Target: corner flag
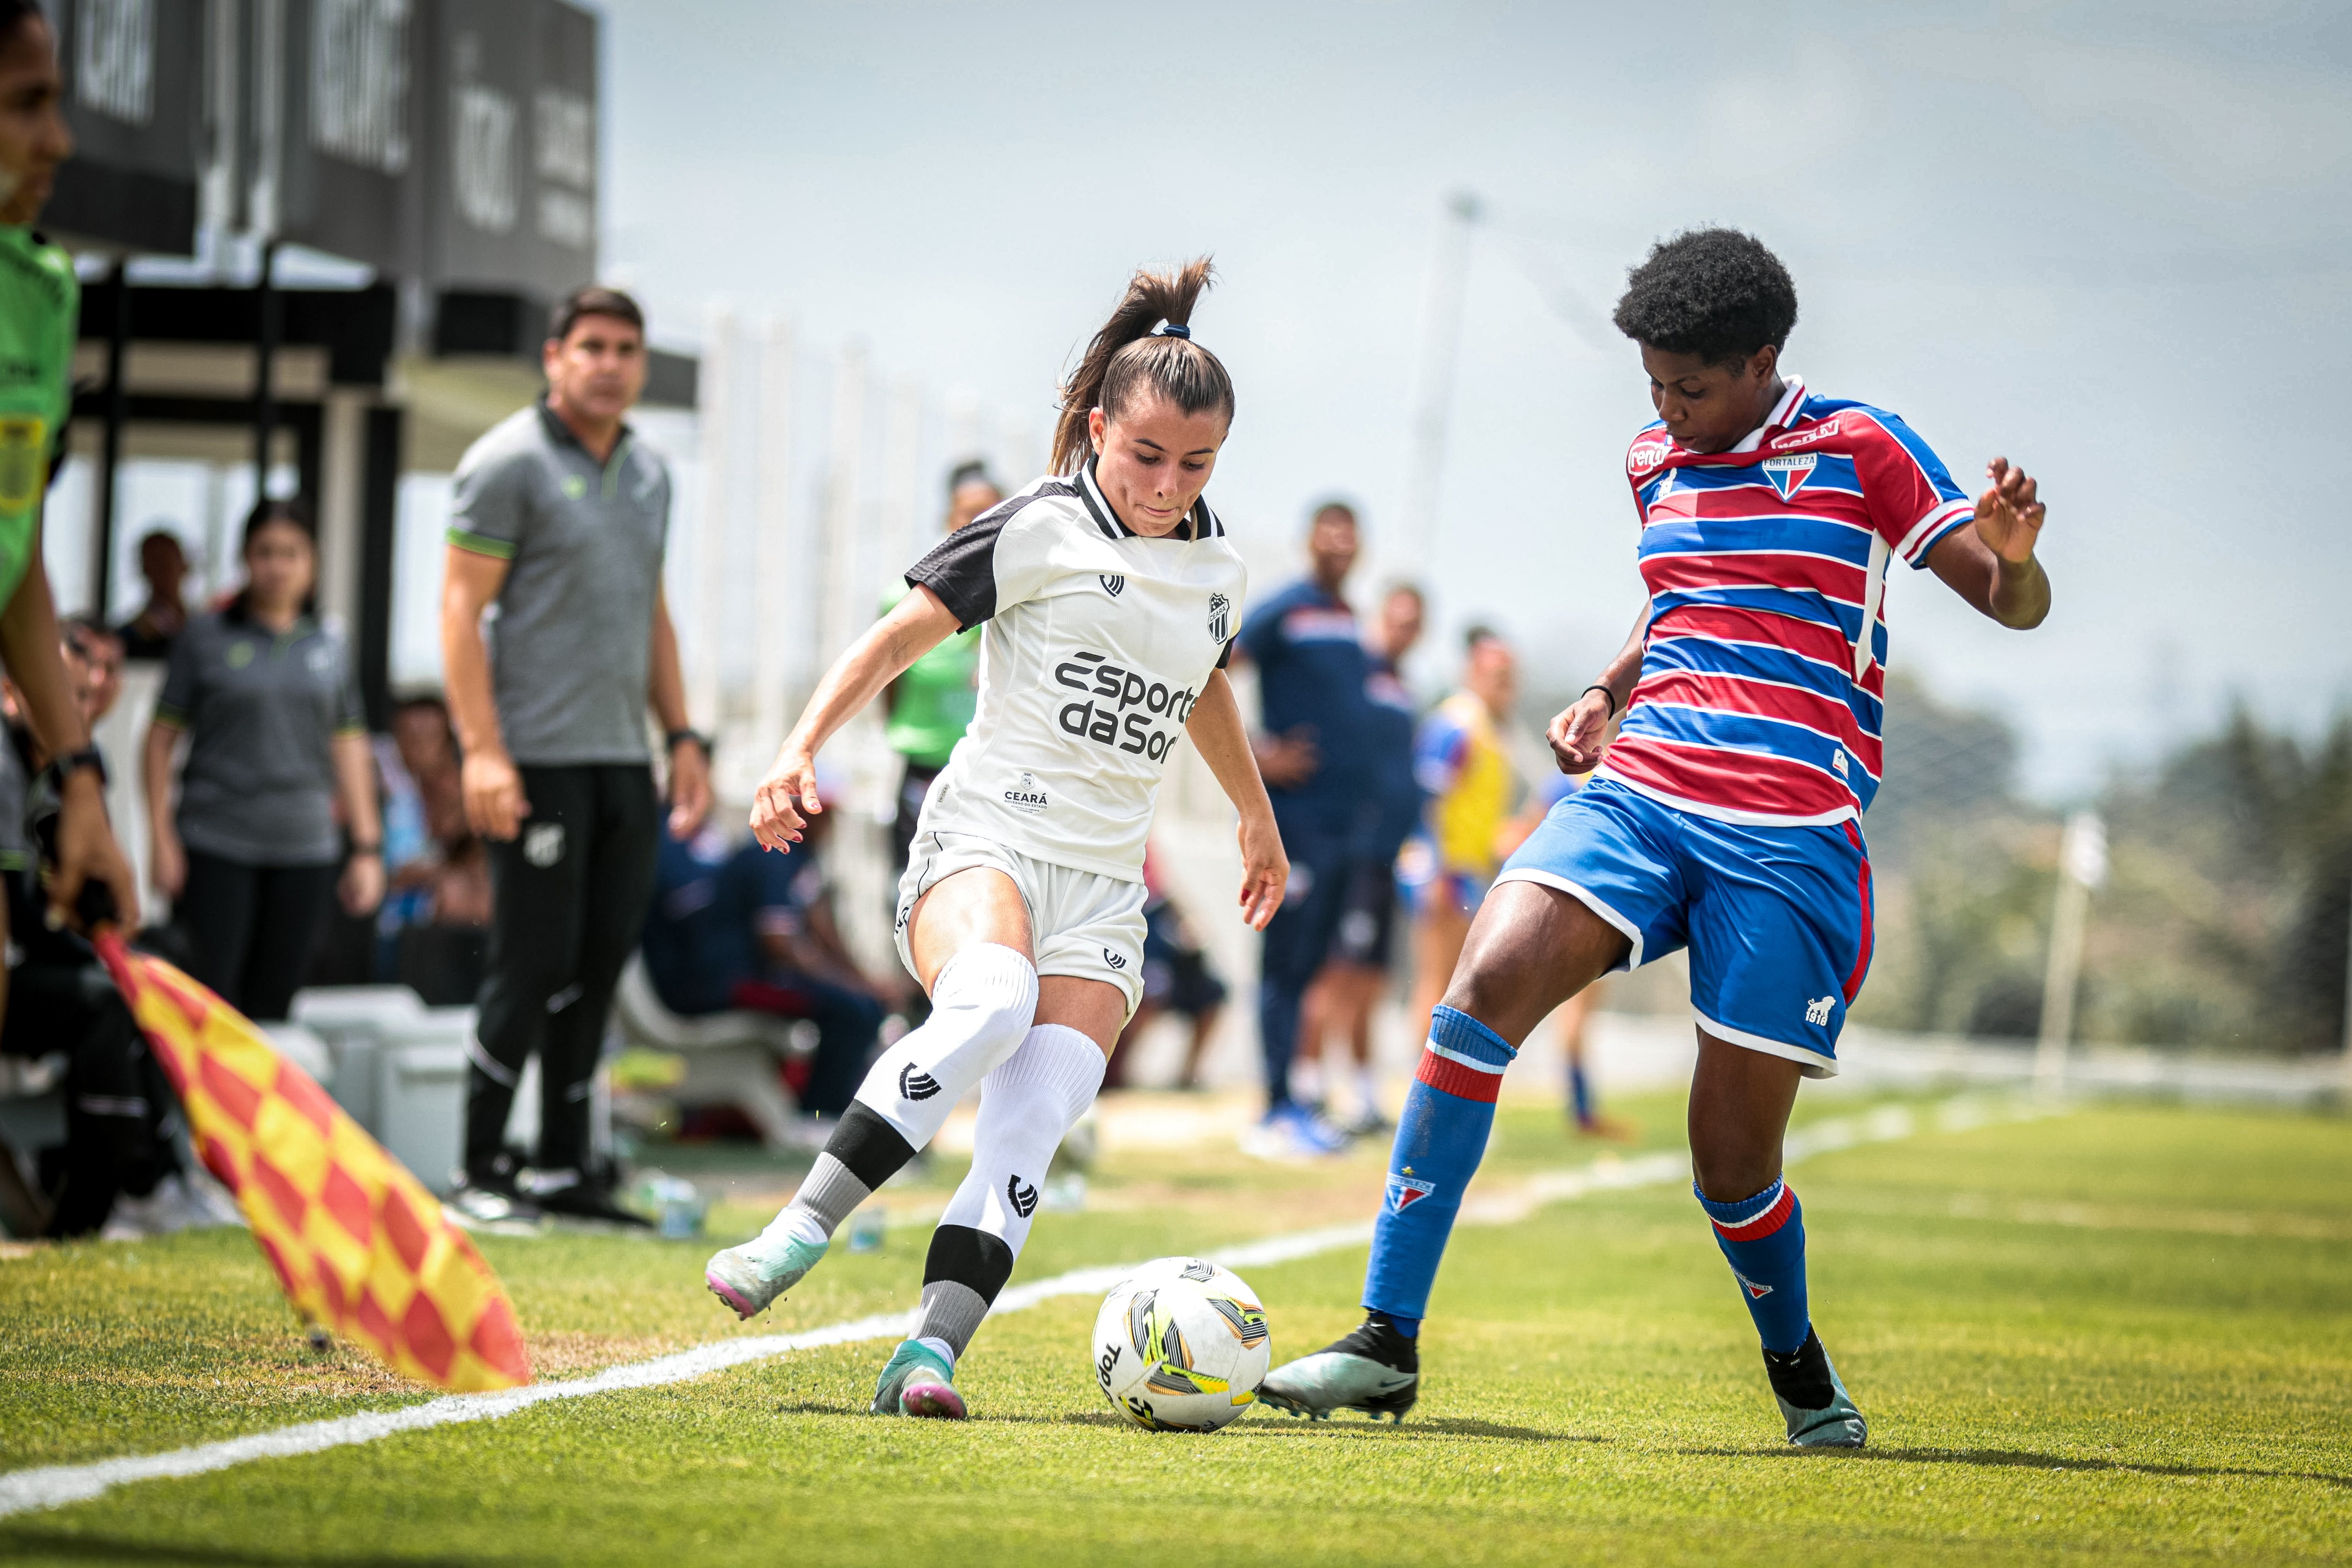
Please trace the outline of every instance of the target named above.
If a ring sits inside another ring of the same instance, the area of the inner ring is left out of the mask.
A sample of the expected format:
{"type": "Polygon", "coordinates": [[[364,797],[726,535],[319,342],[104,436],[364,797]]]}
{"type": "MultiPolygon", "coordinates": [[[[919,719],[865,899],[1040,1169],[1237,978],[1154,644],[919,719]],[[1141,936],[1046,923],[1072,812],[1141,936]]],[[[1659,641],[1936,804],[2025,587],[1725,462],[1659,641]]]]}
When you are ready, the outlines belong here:
{"type": "Polygon", "coordinates": [[[306,1317],[373,1350],[398,1372],[456,1393],[528,1385],[532,1378],[511,1304],[467,1236],[445,1218],[436,1200],[294,1064],[279,1057],[248,1020],[167,962],[129,950],[110,930],[95,937],[97,950],[182,1099],[196,1149],[208,1168],[231,1189],[291,1303],[306,1317]]]}

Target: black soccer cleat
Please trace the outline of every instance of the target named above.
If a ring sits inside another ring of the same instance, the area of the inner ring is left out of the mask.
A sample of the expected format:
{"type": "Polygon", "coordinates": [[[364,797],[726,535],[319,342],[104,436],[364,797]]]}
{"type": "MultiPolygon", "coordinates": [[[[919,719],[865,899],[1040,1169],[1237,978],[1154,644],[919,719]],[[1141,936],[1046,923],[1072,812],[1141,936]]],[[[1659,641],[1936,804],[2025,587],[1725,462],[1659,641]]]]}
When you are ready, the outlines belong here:
{"type": "Polygon", "coordinates": [[[1845,1389],[1817,1335],[1809,1328],[1807,1338],[1795,1352],[1782,1354],[1765,1349],[1762,1355],[1776,1399],[1786,1423],[1789,1442],[1799,1447],[1862,1448],[1867,1438],[1867,1424],[1845,1389]]]}

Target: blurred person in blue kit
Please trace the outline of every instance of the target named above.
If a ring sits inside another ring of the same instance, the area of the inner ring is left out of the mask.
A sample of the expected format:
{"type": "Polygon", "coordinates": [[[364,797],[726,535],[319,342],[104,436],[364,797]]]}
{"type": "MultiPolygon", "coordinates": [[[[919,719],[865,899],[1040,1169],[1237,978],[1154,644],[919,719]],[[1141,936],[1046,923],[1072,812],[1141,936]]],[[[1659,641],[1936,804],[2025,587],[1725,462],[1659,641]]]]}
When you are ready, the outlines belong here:
{"type": "Polygon", "coordinates": [[[648,707],[667,737],[669,835],[690,838],[709,809],[709,747],[689,726],[677,643],[661,586],[672,489],[667,465],[624,422],[646,380],[645,319],[636,302],[618,290],[586,285],[557,307],[542,350],[545,397],[497,424],[465,453],[457,470],[441,613],[446,698],[462,748],[460,779],[468,823],[488,844],[495,905],[468,1086],[462,1170],[452,1202],[477,1219],[549,1212],[625,1224],[646,1223],[613,1199],[612,1175],[593,1159],[591,1088],[615,985],[639,935],[654,884],[664,816],[646,734],[648,707]],[[529,1173],[503,1136],[522,1069],[534,1051],[541,1062],[541,1143],[529,1173]]]}
{"type": "Polygon", "coordinates": [[[892,988],[865,974],[845,944],[836,922],[824,852],[834,817],[829,813],[814,817],[794,855],[770,855],[751,838],[731,846],[723,833],[709,826],[687,841],[666,839],[660,846],[653,904],[646,924],[642,947],[654,989],[667,1007],[688,1017],[739,1009],[814,1022],[818,1030],[818,1048],[803,1076],[788,1065],[787,1080],[803,1113],[835,1119],[846,1109],[877,1048],[884,1019],[901,1003],[892,988]]]}
{"type": "Polygon", "coordinates": [[[265,500],[250,513],[241,540],[247,583],[222,611],[194,617],[175,641],[142,752],[153,885],[174,903],[174,924],[189,943],[194,977],[256,1021],[284,1020],[336,894],[352,915],[373,912],[384,894],[383,847],[373,757],[343,643],[314,619],[316,550],[308,513],[298,501],[265,500]],[[347,849],[335,815],[339,802],[351,836],[347,849]],[[175,759],[184,737],[187,751],[173,790],[175,759]]]}
{"type": "Polygon", "coordinates": [[[384,838],[390,883],[376,930],[376,977],[410,986],[431,1006],[466,1005],[478,996],[482,979],[493,901],[487,850],[466,819],[457,743],[446,705],[437,695],[417,695],[399,702],[393,712],[390,734],[376,742],[376,759],[384,785],[384,838]]]}
{"type": "Polygon", "coordinates": [[[1291,1079],[1304,998],[1328,954],[1343,914],[1349,874],[1378,826],[1379,802],[1363,782],[1374,725],[1366,691],[1370,667],[1354,613],[1340,591],[1361,547],[1358,520],[1352,507],[1334,499],[1313,510],[1306,539],[1310,573],[1252,608],[1236,645],[1258,672],[1263,730],[1253,744],[1292,869],[1284,902],[1265,931],[1258,1016],[1269,1108],[1251,1144],[1263,1153],[1328,1155],[1345,1147],[1348,1136],[1295,1097],[1291,1079]]]}
{"type": "Polygon", "coordinates": [[[1400,583],[1386,592],[1368,650],[1367,697],[1372,723],[1366,784],[1378,801],[1379,820],[1362,853],[1351,865],[1331,954],[1305,998],[1298,1050],[1299,1064],[1319,1073],[1321,1092],[1303,1092],[1302,1097],[1321,1106],[1340,1079],[1340,1060],[1323,1053],[1328,1037],[1338,1035],[1349,1053],[1356,1113],[1339,1124],[1358,1136],[1379,1134],[1391,1126],[1381,1107],[1371,1053],[1371,1014],[1393,962],[1399,899],[1395,871],[1399,853],[1419,825],[1424,799],[1413,768],[1417,702],[1402,679],[1401,666],[1424,629],[1425,601],[1416,586],[1400,583]]]}

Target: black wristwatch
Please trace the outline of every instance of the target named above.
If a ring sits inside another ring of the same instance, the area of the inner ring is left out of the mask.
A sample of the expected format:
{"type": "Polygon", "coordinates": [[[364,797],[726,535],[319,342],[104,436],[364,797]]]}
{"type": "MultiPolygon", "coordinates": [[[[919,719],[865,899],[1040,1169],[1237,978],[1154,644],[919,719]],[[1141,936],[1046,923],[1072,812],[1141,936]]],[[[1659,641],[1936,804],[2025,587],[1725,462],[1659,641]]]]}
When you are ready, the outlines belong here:
{"type": "Polygon", "coordinates": [[[94,745],[52,760],[47,770],[52,787],[61,795],[66,781],[72,773],[87,769],[96,772],[102,790],[109,782],[108,771],[101,753],[94,745]]]}
{"type": "Polygon", "coordinates": [[[709,737],[690,727],[682,727],[667,731],[666,737],[666,752],[674,752],[681,744],[690,741],[698,746],[709,758],[713,753],[713,744],[709,737]]]}

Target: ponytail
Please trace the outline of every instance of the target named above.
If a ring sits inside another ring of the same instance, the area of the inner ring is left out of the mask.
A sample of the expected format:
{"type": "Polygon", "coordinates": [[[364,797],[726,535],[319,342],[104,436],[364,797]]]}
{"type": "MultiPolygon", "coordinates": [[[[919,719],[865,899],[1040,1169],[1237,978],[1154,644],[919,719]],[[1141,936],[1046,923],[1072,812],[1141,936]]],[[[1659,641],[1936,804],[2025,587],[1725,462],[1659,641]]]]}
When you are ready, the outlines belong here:
{"type": "Polygon", "coordinates": [[[1142,391],[1156,392],[1187,414],[1217,408],[1231,419],[1235,406],[1232,382],[1215,355],[1190,339],[1188,330],[1193,308],[1213,277],[1211,258],[1202,256],[1172,274],[1137,270],[1115,312],[1089,344],[1078,366],[1062,389],[1062,406],[1054,438],[1051,465],[1055,474],[1071,474],[1083,466],[1090,454],[1089,415],[1097,406],[1115,419],[1142,391]],[[1171,331],[1154,331],[1164,321],[1171,331]]]}

